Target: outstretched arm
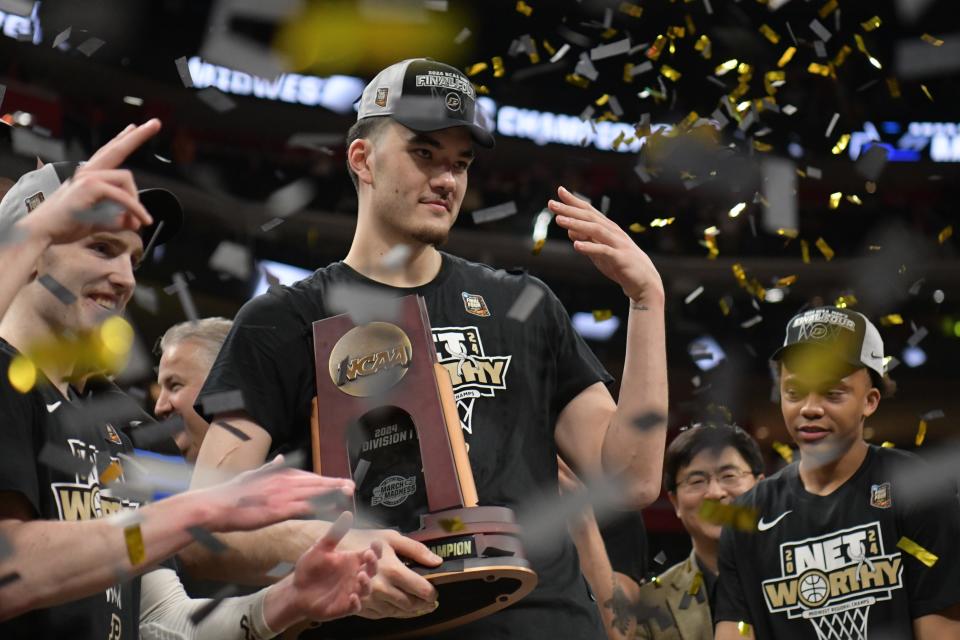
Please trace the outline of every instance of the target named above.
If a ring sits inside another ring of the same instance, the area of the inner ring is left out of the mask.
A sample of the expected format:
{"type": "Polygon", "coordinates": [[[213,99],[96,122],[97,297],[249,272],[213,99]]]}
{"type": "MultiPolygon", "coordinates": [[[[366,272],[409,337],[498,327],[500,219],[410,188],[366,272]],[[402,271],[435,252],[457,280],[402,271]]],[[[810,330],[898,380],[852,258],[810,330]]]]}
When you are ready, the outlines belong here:
{"type": "Polygon", "coordinates": [[[14,549],[14,554],[0,562],[0,576],[17,571],[19,579],[5,587],[0,602],[0,620],[8,619],[34,609],[54,606],[96,593],[130,575],[144,572],[191,542],[190,527],[201,527],[209,531],[252,530],[277,522],[310,514],[315,510],[310,498],[335,491],[352,494],[353,481],[327,478],[315,474],[282,468],[279,456],[276,461],[258,470],[242,474],[229,482],[200,491],[186,492],[115,517],[71,522],[32,519],[32,509],[21,494],[9,492],[0,495],[0,533],[7,538],[14,549]],[[136,518],[142,545],[140,555],[130,552],[125,525],[115,518],[136,518]]]}

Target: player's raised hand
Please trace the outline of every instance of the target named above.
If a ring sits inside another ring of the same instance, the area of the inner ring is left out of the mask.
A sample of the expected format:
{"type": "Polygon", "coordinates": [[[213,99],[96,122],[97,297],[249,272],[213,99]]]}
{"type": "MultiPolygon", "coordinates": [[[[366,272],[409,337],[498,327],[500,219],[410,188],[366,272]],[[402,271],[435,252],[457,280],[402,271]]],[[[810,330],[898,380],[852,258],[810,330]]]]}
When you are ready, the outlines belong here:
{"type": "Polygon", "coordinates": [[[162,125],[159,119],[153,118],[138,126],[130,124],[113,138],[96,151],[87,162],[78,169],[77,173],[82,174],[83,172],[117,168],[136,150],[160,131],[162,125]]]}
{"type": "Polygon", "coordinates": [[[556,224],[566,229],[576,251],[588,257],[603,274],[621,286],[625,294],[635,302],[644,303],[663,300],[664,294],[662,280],[651,260],[619,226],[582,199],[577,197],[561,186],[557,189],[560,200],[549,200],[548,207],[556,215],[556,224]]]}

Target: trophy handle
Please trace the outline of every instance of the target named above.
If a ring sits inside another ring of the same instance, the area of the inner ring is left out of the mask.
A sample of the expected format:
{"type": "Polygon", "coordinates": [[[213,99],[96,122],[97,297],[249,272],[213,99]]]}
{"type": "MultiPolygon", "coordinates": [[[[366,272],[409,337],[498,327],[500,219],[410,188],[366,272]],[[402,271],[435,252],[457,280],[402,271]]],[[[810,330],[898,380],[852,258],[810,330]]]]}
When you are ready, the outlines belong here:
{"type": "Polygon", "coordinates": [[[474,507],[478,505],[478,496],[457,409],[455,402],[452,384],[449,373],[440,363],[434,363],[435,375],[440,399],[461,491],[464,507],[474,507]]]}

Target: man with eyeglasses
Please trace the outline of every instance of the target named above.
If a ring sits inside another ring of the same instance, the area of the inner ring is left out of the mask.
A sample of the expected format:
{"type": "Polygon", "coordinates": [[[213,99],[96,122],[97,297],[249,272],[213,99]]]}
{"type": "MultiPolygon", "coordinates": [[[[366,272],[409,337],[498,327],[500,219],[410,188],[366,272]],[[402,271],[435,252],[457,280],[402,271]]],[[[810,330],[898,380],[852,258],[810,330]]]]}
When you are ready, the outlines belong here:
{"type": "Polygon", "coordinates": [[[753,487],[763,476],[763,459],[756,441],[737,425],[709,424],[687,429],[673,440],[666,452],[664,481],[669,499],[691,539],[692,551],[688,558],[668,569],[656,579],[636,589],[635,585],[621,585],[621,601],[632,602],[632,606],[624,607],[636,620],[635,633],[629,633],[634,620],[622,620],[619,637],[687,640],[712,639],[714,634],[712,616],[718,579],[718,552],[721,526],[704,521],[699,514],[703,501],[710,499],[726,504],[753,487]],[[634,587],[635,596],[631,598],[627,586],[634,587]]]}

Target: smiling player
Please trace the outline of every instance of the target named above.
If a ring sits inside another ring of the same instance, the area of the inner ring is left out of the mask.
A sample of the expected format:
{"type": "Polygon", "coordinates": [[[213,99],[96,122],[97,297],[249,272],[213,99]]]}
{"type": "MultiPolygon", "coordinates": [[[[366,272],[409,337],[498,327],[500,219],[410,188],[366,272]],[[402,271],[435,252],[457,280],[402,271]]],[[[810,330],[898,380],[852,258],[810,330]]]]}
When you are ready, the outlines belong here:
{"type": "Polygon", "coordinates": [[[756,532],[725,530],[721,538],[716,639],[733,640],[754,633],[757,638],[784,640],[804,638],[863,640],[867,638],[916,638],[923,640],[960,637],[960,570],[955,551],[960,531],[960,506],[954,486],[944,486],[921,505],[903,499],[890,479],[906,465],[921,474],[929,472],[918,458],[905,452],[873,446],[863,440],[864,421],[877,410],[885,384],[883,343],[876,327],[862,314],[846,309],[825,306],[800,313],[788,322],[784,344],[772,357],[779,363],[781,407],[787,430],[799,447],[801,458],[738,499],[738,504],[756,509],[760,517],[756,532]]]}

